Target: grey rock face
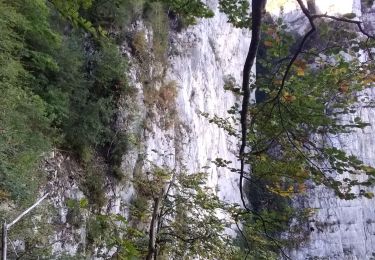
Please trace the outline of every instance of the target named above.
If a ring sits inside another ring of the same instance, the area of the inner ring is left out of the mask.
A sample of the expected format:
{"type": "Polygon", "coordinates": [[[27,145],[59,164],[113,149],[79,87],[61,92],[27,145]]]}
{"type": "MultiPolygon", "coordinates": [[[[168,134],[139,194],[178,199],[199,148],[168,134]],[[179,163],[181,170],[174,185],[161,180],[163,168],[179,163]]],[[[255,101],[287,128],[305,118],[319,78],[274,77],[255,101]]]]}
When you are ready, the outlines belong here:
{"type": "Polygon", "coordinates": [[[232,161],[232,168],[238,165],[236,156],[237,152],[237,141],[227,135],[224,131],[208,121],[201,113],[207,113],[212,116],[216,115],[225,118],[229,116],[227,112],[236,101],[236,97],[229,91],[224,90],[225,79],[231,78],[236,84],[241,84],[241,73],[250,41],[250,33],[245,30],[236,29],[227,22],[227,17],[218,11],[218,0],[206,1],[216,14],[213,18],[201,20],[198,24],[180,33],[172,33],[172,48],[173,52],[169,59],[170,66],[167,71],[167,80],[174,81],[178,89],[176,104],[179,123],[175,124],[174,129],[162,130],[155,121],[150,128],[154,130],[147,134],[146,145],[148,159],[161,166],[166,164],[169,168],[184,170],[191,173],[201,171],[206,171],[210,174],[209,186],[219,188],[219,195],[225,200],[233,202],[239,202],[238,181],[238,176],[223,168],[216,168],[211,161],[220,158],[232,161]]]}

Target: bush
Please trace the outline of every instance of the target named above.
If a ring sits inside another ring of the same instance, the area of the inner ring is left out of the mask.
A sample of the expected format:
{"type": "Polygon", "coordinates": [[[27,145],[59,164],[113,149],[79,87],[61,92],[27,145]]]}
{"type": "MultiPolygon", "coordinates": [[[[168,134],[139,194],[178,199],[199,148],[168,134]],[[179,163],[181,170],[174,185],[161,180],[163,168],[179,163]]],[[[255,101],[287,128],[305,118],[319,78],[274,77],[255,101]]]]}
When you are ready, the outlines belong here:
{"type": "Polygon", "coordinates": [[[82,189],[90,204],[94,209],[100,212],[101,208],[106,204],[107,200],[105,196],[106,193],[105,188],[106,179],[105,176],[106,170],[104,165],[100,163],[100,159],[96,158],[86,165],[85,170],[85,175],[82,181],[82,189]]]}
{"type": "Polygon", "coordinates": [[[165,6],[161,3],[156,2],[154,3],[150,3],[145,6],[144,14],[144,18],[149,26],[151,26],[153,30],[153,43],[152,41],[153,49],[153,53],[156,60],[160,62],[166,67],[169,41],[169,22],[165,6]]]}
{"type": "MultiPolygon", "coordinates": [[[[151,109],[156,108],[161,111],[160,116],[161,114],[161,119],[159,122],[160,126],[167,129],[173,125],[176,120],[177,116],[176,107],[177,87],[175,81],[171,81],[164,84],[158,89],[156,89],[156,86],[148,85],[144,86],[144,101],[147,106],[151,109]]],[[[151,112],[149,112],[149,117],[153,118],[154,114],[151,112]]]]}
{"type": "Polygon", "coordinates": [[[69,223],[76,228],[78,228],[82,225],[83,219],[83,217],[81,211],[81,206],[85,203],[84,201],[86,200],[80,200],[82,201],[72,199],[68,199],[66,202],[66,204],[68,208],[67,216],[66,216],[68,224],[69,223]]]}
{"type": "Polygon", "coordinates": [[[121,168],[122,160],[123,155],[131,148],[131,143],[130,143],[128,134],[120,132],[116,134],[113,140],[109,145],[108,152],[109,150],[109,163],[112,167],[111,171],[113,175],[116,179],[122,181],[125,176],[125,174],[121,168]]]}
{"type": "Polygon", "coordinates": [[[138,17],[142,15],[143,9],[144,0],[123,0],[119,1],[113,0],[95,0],[93,4],[89,10],[88,16],[90,21],[92,21],[95,26],[101,26],[105,28],[111,28],[115,27],[119,30],[126,26],[138,17]]]}
{"type": "Polygon", "coordinates": [[[106,236],[106,234],[109,230],[110,228],[109,223],[106,216],[104,215],[95,215],[88,220],[87,229],[87,239],[89,244],[93,244],[101,242],[106,236]]]}
{"type": "Polygon", "coordinates": [[[131,204],[130,210],[132,218],[133,218],[138,221],[143,222],[147,222],[150,214],[149,207],[149,200],[145,197],[141,195],[134,198],[131,204]]]}

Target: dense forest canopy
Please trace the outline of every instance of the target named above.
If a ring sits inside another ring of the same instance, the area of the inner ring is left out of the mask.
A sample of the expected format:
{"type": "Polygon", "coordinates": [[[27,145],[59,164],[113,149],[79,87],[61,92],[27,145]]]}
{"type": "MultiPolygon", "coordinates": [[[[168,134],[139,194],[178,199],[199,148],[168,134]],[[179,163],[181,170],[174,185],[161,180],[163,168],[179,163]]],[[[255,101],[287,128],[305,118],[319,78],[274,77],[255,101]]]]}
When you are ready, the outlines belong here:
{"type": "MultiPolygon", "coordinates": [[[[228,112],[231,116],[230,120],[205,114],[209,120],[237,138],[239,143],[238,158],[241,162],[240,169],[232,168],[225,158],[217,158],[214,163],[240,176],[239,190],[234,192],[241,193],[242,205],[235,205],[220,201],[212,187],[206,187],[207,174],[199,173],[187,175],[155,166],[150,180],[142,174],[133,184],[138,194],[131,207],[132,217],[128,219],[122,216],[101,212],[106,203],[104,182],[109,177],[113,183],[125,182],[127,174],[121,167],[124,153],[138,144],[134,137],[116,128],[117,110],[123,100],[136,97],[137,91],[127,77],[130,66],[127,55],[132,55],[144,74],[149,73],[151,61],[156,61],[166,68],[170,45],[169,30],[186,30],[203,19],[214,17],[214,11],[202,1],[173,0],[31,0],[0,0],[0,90],[0,189],[1,219],[8,219],[33,202],[48,179],[41,166],[51,150],[58,151],[71,157],[83,171],[80,177],[80,187],[87,199],[71,200],[66,203],[71,215],[71,226],[81,226],[83,212],[89,216],[87,222],[87,248],[81,250],[82,257],[87,257],[97,248],[115,248],[114,255],[120,259],[176,259],[200,257],[210,259],[275,259],[281,256],[289,258],[284,249],[295,245],[307,236],[299,225],[311,215],[311,209],[300,209],[293,207],[293,198],[305,194],[307,182],[329,187],[342,199],[351,199],[361,196],[372,198],[373,194],[364,188],[358,195],[351,188],[360,185],[365,188],[375,183],[375,170],[352,155],[326,144],[334,135],[350,132],[369,125],[358,117],[349,122],[343,121],[343,115],[355,113],[359,101],[356,93],[372,86],[374,79],[374,36],[353,14],[334,16],[318,13],[313,1],[295,0],[308,25],[302,36],[292,31],[286,21],[267,13],[266,0],[219,0],[219,7],[234,27],[251,30],[252,38],[247,58],[243,68],[243,81],[239,87],[236,82],[222,86],[241,97],[242,103],[234,105],[228,112]],[[151,55],[143,34],[131,32],[130,28],[140,20],[155,33],[151,55]],[[237,238],[225,234],[226,228],[237,225],[237,238]],[[120,51],[124,41],[129,48],[127,54],[120,51]],[[358,175],[367,175],[366,181],[358,181],[358,175]],[[257,102],[250,102],[252,92],[257,96],[257,102]],[[251,68],[257,67],[257,75],[251,75],[251,68]],[[350,173],[351,178],[333,178],[350,173]]],[[[22,239],[28,245],[18,259],[31,259],[36,256],[51,257],[51,247],[47,238],[53,226],[51,219],[45,230],[34,230],[32,221],[26,220],[10,234],[12,240],[22,239]]],[[[169,112],[172,103],[167,101],[178,94],[170,83],[160,92],[145,92],[146,101],[169,112]]],[[[149,86],[147,75],[140,75],[149,86]]]]}

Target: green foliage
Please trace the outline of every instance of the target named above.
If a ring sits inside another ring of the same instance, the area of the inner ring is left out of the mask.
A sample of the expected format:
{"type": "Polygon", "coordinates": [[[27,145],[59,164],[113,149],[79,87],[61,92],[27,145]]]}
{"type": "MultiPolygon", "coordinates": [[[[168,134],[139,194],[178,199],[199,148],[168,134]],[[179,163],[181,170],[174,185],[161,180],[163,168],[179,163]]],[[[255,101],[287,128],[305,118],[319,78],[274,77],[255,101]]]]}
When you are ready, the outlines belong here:
{"type": "MultiPolygon", "coordinates": [[[[252,120],[247,139],[248,147],[246,162],[252,165],[246,192],[253,210],[251,214],[234,206],[223,203],[206,184],[206,175],[202,173],[186,175],[155,168],[149,176],[142,176],[134,180],[137,194],[130,209],[132,225],[120,216],[97,214],[89,219],[87,225],[87,238],[90,245],[117,249],[116,255],[121,259],[138,259],[147,253],[147,234],[144,227],[152,214],[150,206],[154,200],[162,198],[157,238],[159,257],[186,258],[233,259],[233,255],[255,259],[277,259],[279,248],[270,237],[278,239],[283,247],[302,240],[301,229],[289,230],[290,236],[285,242],[280,234],[290,226],[292,219],[303,222],[309,215],[308,211],[297,211],[291,207],[291,198],[296,194],[304,194],[305,182],[310,180],[331,188],[343,199],[351,199],[357,196],[372,198],[373,194],[364,189],[354,195],[351,188],[358,185],[367,186],[375,184],[375,170],[353,156],[327,145],[330,135],[349,132],[368,125],[359,118],[344,122],[341,116],[356,111],[356,92],[373,83],[373,64],[360,62],[358,51],[375,43],[359,40],[349,27],[333,24],[319,26],[319,38],[329,37],[331,46],[322,42],[299,56],[292,66],[288,76],[282,81],[294,40],[280,20],[271,28],[264,27],[263,47],[267,58],[257,60],[266,73],[258,74],[256,88],[265,93],[266,101],[251,105],[249,110],[252,120]],[[232,217],[236,223],[243,223],[241,238],[246,238],[236,244],[222,232],[233,223],[219,217],[218,212],[232,217]],[[333,175],[346,173],[352,176],[364,173],[369,177],[364,181],[346,178],[334,179],[333,175]],[[345,59],[337,46],[343,47],[353,56],[351,60],[345,59]],[[239,252],[238,245],[244,245],[244,252],[239,252]],[[137,224],[144,224],[139,230],[134,228],[137,224]]],[[[99,213],[106,202],[105,191],[109,171],[120,181],[124,176],[121,167],[122,156],[137,142],[131,135],[113,130],[117,103],[122,95],[133,94],[125,79],[126,64],[117,46],[112,43],[111,37],[121,40],[115,32],[142,16],[153,30],[153,54],[149,52],[144,32],[133,34],[132,44],[133,50],[141,65],[144,81],[162,80],[167,62],[169,21],[168,16],[174,14],[186,25],[195,24],[197,18],[213,17],[213,13],[203,1],[171,0],[152,1],[108,0],[50,0],[48,5],[44,0],[26,1],[0,1],[0,28],[2,35],[0,42],[0,91],[0,203],[10,199],[18,203],[25,203],[35,195],[39,186],[46,179],[37,171],[42,158],[53,145],[62,147],[78,157],[84,169],[81,186],[88,200],[68,200],[68,222],[78,228],[82,221],[81,211],[89,208],[99,213]],[[160,63],[160,75],[148,76],[150,62],[160,63]],[[70,22],[75,28],[70,28],[61,16],[70,22]]],[[[170,115],[175,109],[176,85],[171,81],[157,89],[144,87],[145,102],[170,115]]],[[[249,2],[240,0],[229,1],[221,0],[219,9],[228,15],[229,22],[240,28],[250,27],[249,2]]],[[[33,225],[25,222],[21,227],[27,230],[27,236],[22,237],[33,244],[25,258],[34,255],[46,256],[50,253],[45,240],[48,235],[41,230],[33,231],[33,225]]],[[[234,125],[239,108],[238,104],[230,110],[231,117],[223,119],[215,116],[209,120],[234,136],[239,136],[234,125]]],[[[228,78],[225,88],[240,94],[239,88],[228,78]]],[[[219,167],[227,167],[229,161],[218,159],[214,162],[219,167]]],[[[19,229],[11,238],[18,239],[21,233],[19,229]]],[[[237,169],[229,168],[233,173],[238,173],[237,169]]]]}
{"type": "Polygon", "coordinates": [[[144,18],[153,30],[153,53],[157,61],[162,63],[163,65],[167,65],[167,58],[169,43],[169,22],[165,6],[162,3],[157,2],[153,3],[145,4],[144,13],[144,18]]]}
{"type": "Polygon", "coordinates": [[[126,219],[120,215],[110,214],[106,215],[102,214],[98,214],[93,216],[88,220],[87,227],[87,238],[91,248],[98,247],[107,247],[116,249],[115,257],[126,260],[139,259],[141,253],[137,245],[136,246],[136,241],[145,235],[135,229],[131,228],[126,219]]]}
{"type": "MultiPolygon", "coordinates": [[[[155,166],[147,178],[143,179],[137,178],[135,182],[138,196],[134,201],[131,209],[133,218],[143,223],[148,223],[157,206],[156,201],[161,200],[159,207],[160,213],[160,218],[157,223],[158,227],[156,237],[156,245],[158,249],[157,257],[164,258],[171,258],[176,259],[202,257],[209,259],[232,259],[233,254],[238,253],[238,248],[233,245],[230,237],[224,234],[224,230],[231,225],[230,216],[233,212],[237,212],[236,207],[222,202],[206,184],[207,180],[207,174],[201,173],[187,175],[183,173],[177,174],[167,170],[155,166]],[[224,221],[223,215],[229,217],[224,221]]],[[[145,234],[137,243],[141,251],[147,252],[147,243],[141,242],[147,239],[145,230],[145,234]]]]}
{"type": "Polygon", "coordinates": [[[92,0],[66,0],[68,1],[62,0],[49,0],[59,12],[59,13],[73,24],[73,25],[78,26],[89,32],[96,37],[101,36],[105,36],[105,32],[102,27],[98,26],[99,27],[94,27],[91,21],[88,20],[81,15],[81,12],[88,9],[93,5],[92,0]]]}
{"type": "MultiPolygon", "coordinates": [[[[41,0],[24,2],[19,0],[8,2],[0,1],[0,27],[2,31],[0,62],[0,88],[3,93],[0,106],[1,135],[0,140],[0,197],[1,201],[11,199],[17,202],[22,202],[36,194],[40,184],[44,179],[38,172],[40,161],[53,144],[71,152],[79,158],[84,171],[80,185],[88,200],[67,200],[68,213],[67,221],[76,228],[80,227],[84,218],[82,211],[88,209],[99,212],[106,202],[105,194],[106,174],[109,170],[119,179],[123,178],[121,167],[122,156],[133,144],[132,138],[124,133],[115,132],[112,128],[117,103],[121,95],[134,93],[127,87],[124,60],[117,47],[107,38],[99,40],[97,36],[104,34],[104,28],[111,29],[123,26],[142,12],[156,33],[153,42],[155,59],[166,65],[168,44],[168,20],[165,7],[160,3],[151,3],[144,10],[143,1],[49,1],[50,5],[41,0]],[[61,16],[76,27],[70,28],[61,16]],[[95,39],[83,34],[89,31],[95,39]]],[[[118,255],[124,259],[133,259],[142,255],[140,249],[144,248],[145,234],[128,226],[119,216],[109,216],[98,214],[87,221],[87,237],[89,244],[99,246],[107,245],[117,247],[118,255]]],[[[213,15],[205,6],[199,2],[188,2],[188,10],[172,1],[173,9],[189,23],[194,21],[191,11],[201,18],[213,15]]],[[[164,110],[173,109],[176,89],[172,83],[167,83],[157,95],[157,106],[164,110]]],[[[134,217],[146,220],[148,216],[149,195],[144,194],[135,201],[132,211],[134,217]]],[[[209,201],[218,199],[206,196],[201,190],[195,200],[205,208],[212,211],[214,206],[209,206],[209,201]]],[[[210,236],[216,231],[224,227],[220,224],[211,224],[216,218],[208,216],[208,227],[212,228],[210,236]]],[[[155,174],[159,177],[153,182],[153,189],[159,189],[166,176],[155,174]]],[[[30,250],[31,254],[48,255],[50,246],[39,250],[30,250]]],[[[23,238],[35,245],[45,244],[30,235],[23,238]]],[[[194,245],[195,254],[204,247],[194,245]]],[[[209,232],[207,228],[202,227],[200,232],[209,232]]],[[[201,227],[205,222],[198,222],[201,227]]],[[[180,221],[181,228],[185,225],[180,221]]]]}
{"type": "Polygon", "coordinates": [[[232,254],[235,249],[231,244],[230,237],[224,234],[225,228],[229,226],[230,222],[219,216],[219,213],[229,215],[230,206],[219,200],[212,190],[206,186],[207,174],[202,173],[188,175],[182,174],[177,175],[176,180],[172,182],[170,188],[174,195],[166,196],[161,213],[163,220],[159,228],[158,238],[160,241],[160,254],[175,258],[181,258],[185,257],[189,258],[202,257],[208,259],[231,259],[232,254]]]}
{"type": "Polygon", "coordinates": [[[109,163],[112,168],[112,172],[113,176],[119,180],[123,179],[125,175],[121,168],[122,160],[123,155],[129,150],[130,150],[133,145],[131,141],[131,137],[127,134],[122,132],[117,132],[119,133],[116,133],[112,141],[109,145],[108,152],[109,150],[109,163]]]}
{"type": "Polygon", "coordinates": [[[100,211],[107,201],[105,194],[106,174],[105,176],[106,170],[105,165],[96,158],[91,161],[86,163],[85,168],[85,175],[82,181],[82,189],[88,199],[90,204],[94,210],[100,211]]]}
{"type": "MultiPolygon", "coordinates": [[[[367,192],[365,187],[357,194],[353,194],[352,187],[359,185],[363,187],[373,185],[375,178],[374,169],[365,164],[355,156],[333,147],[330,142],[331,137],[338,134],[344,134],[369,126],[358,117],[352,119],[346,115],[356,112],[358,97],[355,93],[370,86],[373,81],[372,72],[374,68],[373,62],[363,62],[359,59],[358,50],[367,46],[349,27],[338,24],[319,25],[319,37],[309,43],[288,70],[289,55],[297,48],[292,44],[299,41],[287,32],[286,26],[280,18],[272,26],[262,25],[262,42],[258,58],[257,77],[253,89],[263,94],[265,98],[249,105],[249,125],[245,158],[245,163],[251,166],[251,170],[244,173],[245,182],[244,191],[250,203],[251,211],[245,211],[240,219],[244,226],[241,236],[247,238],[241,243],[251,259],[276,259],[282,247],[297,245],[304,240],[308,231],[294,223],[305,223],[312,212],[308,209],[293,209],[291,199],[304,194],[308,181],[318,185],[324,185],[333,190],[341,199],[352,199],[360,196],[371,198],[374,194],[367,192]],[[366,175],[365,181],[358,181],[356,177],[361,174],[366,175]],[[352,56],[343,55],[343,51],[352,56]],[[353,50],[353,44],[358,47],[353,50]],[[284,233],[287,229],[288,237],[284,233]],[[342,174],[350,176],[345,178],[342,174]]],[[[210,117],[204,114],[213,123],[226,130],[229,135],[240,136],[235,130],[240,107],[237,103],[227,112],[233,116],[226,118],[210,117]]],[[[228,160],[218,159],[214,162],[220,167],[228,167],[232,172],[239,173],[238,169],[230,168],[228,160]]],[[[226,88],[238,94],[238,88],[227,83],[226,88]]]]}
{"type": "Polygon", "coordinates": [[[28,66],[34,68],[46,57],[39,55],[37,51],[29,49],[24,41],[36,41],[28,31],[32,29],[32,23],[29,19],[34,18],[31,8],[41,8],[42,13],[36,25],[46,38],[47,42],[51,34],[45,22],[45,6],[39,1],[35,1],[22,5],[22,10],[30,11],[29,17],[23,16],[17,8],[21,8],[15,0],[11,5],[1,1],[0,6],[0,27],[3,35],[0,41],[0,47],[2,51],[0,55],[0,88],[2,92],[0,99],[0,123],[1,127],[0,144],[0,190],[5,194],[15,200],[20,201],[32,200],[35,195],[38,184],[41,180],[37,167],[44,153],[50,146],[51,142],[48,136],[50,120],[46,116],[46,105],[41,98],[30,91],[33,75],[27,70],[28,66]],[[21,61],[26,56],[30,57],[25,62],[21,61]]]}
{"type": "MultiPolygon", "coordinates": [[[[325,141],[333,134],[350,132],[356,128],[363,128],[368,125],[357,118],[353,121],[346,122],[341,119],[343,114],[351,113],[355,111],[356,96],[350,94],[363,88],[371,65],[360,62],[355,56],[351,61],[346,60],[339,54],[329,57],[321,54],[320,58],[315,58],[309,54],[303,55],[295,62],[288,78],[281,91],[282,77],[287,65],[282,63],[275,70],[274,60],[283,58],[289,51],[288,37],[283,37],[281,25],[279,30],[268,29],[266,33],[273,38],[266,38],[264,43],[267,49],[267,59],[259,62],[269,71],[274,71],[274,73],[260,76],[257,82],[257,87],[268,95],[268,100],[262,103],[253,104],[249,111],[253,117],[252,126],[248,138],[250,150],[248,161],[253,166],[253,175],[262,172],[261,176],[278,176],[291,180],[289,185],[294,185],[295,181],[301,183],[312,178],[317,184],[323,184],[334,189],[337,194],[343,197],[349,196],[350,186],[340,189],[341,185],[331,177],[335,172],[340,173],[348,172],[352,174],[364,173],[369,175],[370,181],[374,177],[363,170],[365,166],[354,156],[349,156],[335,148],[326,148],[325,141]],[[314,59],[318,66],[314,68],[307,65],[309,60],[314,59]],[[329,166],[322,166],[327,162],[329,166]]],[[[327,55],[332,55],[329,50],[327,55]]]]}
{"type": "MultiPolygon", "coordinates": [[[[51,241],[50,239],[53,234],[54,227],[50,220],[55,216],[56,212],[52,206],[44,203],[28,213],[28,217],[23,218],[8,230],[8,237],[9,241],[24,241],[25,251],[18,250],[17,255],[13,249],[12,244],[8,243],[8,258],[11,259],[23,258],[28,259],[35,259],[35,255],[45,259],[51,259],[52,254],[50,245],[51,241]]],[[[7,221],[15,219],[15,217],[31,205],[29,204],[19,208],[12,212],[4,209],[0,211],[0,221],[2,222],[6,219],[7,221]]]]}
{"type": "MultiPolygon", "coordinates": [[[[176,14],[185,26],[191,25],[196,23],[196,18],[209,18],[213,16],[213,12],[202,1],[198,0],[191,1],[185,0],[172,1],[170,0],[138,0],[134,1],[130,0],[87,0],[73,1],[49,0],[60,13],[64,17],[70,21],[74,25],[82,28],[86,31],[91,33],[95,37],[108,35],[115,33],[113,30],[120,30],[143,15],[145,11],[150,12],[158,11],[159,6],[164,6],[176,14]]],[[[158,23],[157,19],[154,22],[158,23]]],[[[166,13],[163,9],[164,15],[166,13]]]]}
{"type": "Polygon", "coordinates": [[[97,0],[92,3],[92,4],[87,15],[89,20],[96,26],[100,26],[104,28],[108,28],[111,30],[116,29],[120,30],[125,29],[124,27],[130,24],[133,20],[138,18],[142,15],[144,6],[143,7],[145,0],[97,0]]]}
{"type": "Polygon", "coordinates": [[[69,199],[66,200],[66,205],[68,208],[67,217],[66,215],[67,222],[74,226],[75,228],[79,228],[82,224],[83,223],[83,219],[82,210],[87,209],[89,204],[88,200],[84,198],[84,199],[79,200],[69,199]]]}
{"type": "Polygon", "coordinates": [[[70,86],[76,85],[76,87],[68,90],[70,91],[69,110],[69,117],[64,120],[62,127],[65,133],[65,137],[68,145],[77,151],[81,152],[88,148],[97,148],[111,141],[114,134],[110,127],[115,112],[116,104],[118,99],[125,89],[126,83],[124,76],[125,67],[117,48],[110,44],[104,46],[85,61],[92,66],[92,68],[89,75],[84,73],[80,76],[82,80],[80,85],[77,79],[70,86]]]}
{"type": "MultiPolygon", "coordinates": [[[[120,96],[128,89],[124,74],[126,69],[123,59],[117,47],[105,39],[99,44],[84,38],[82,33],[78,28],[66,32],[66,25],[54,14],[54,22],[51,21],[51,8],[42,0],[25,2],[16,0],[8,3],[1,1],[1,15],[0,24],[3,34],[0,44],[2,52],[0,56],[1,76],[0,87],[3,93],[1,107],[3,112],[0,118],[2,127],[1,144],[1,176],[0,189],[4,198],[12,198],[21,201],[32,197],[43,178],[38,172],[38,165],[44,153],[50,148],[52,143],[72,150],[85,162],[91,161],[95,149],[100,150],[112,141],[115,133],[110,127],[115,114],[116,104],[120,96]],[[90,56],[85,48],[90,48],[90,56]]],[[[91,6],[90,1],[54,1],[53,5],[75,13],[80,7],[87,11],[91,6]]]]}
{"type": "Polygon", "coordinates": [[[111,227],[108,221],[108,217],[104,215],[94,215],[93,217],[89,219],[87,224],[88,228],[87,233],[87,237],[89,244],[94,245],[95,243],[99,243],[104,241],[107,236],[109,232],[108,232],[111,227]]]}
{"type": "Polygon", "coordinates": [[[249,1],[245,0],[221,0],[219,1],[220,7],[220,11],[224,13],[228,16],[228,21],[238,28],[251,28],[250,5],[249,1]]]}
{"type": "Polygon", "coordinates": [[[196,18],[208,18],[213,17],[214,13],[210,10],[206,4],[205,4],[200,0],[176,0],[178,1],[172,0],[158,0],[163,3],[164,3],[173,11],[183,20],[183,24],[188,25],[192,25],[196,23],[196,18]]]}
{"type": "MultiPolygon", "coordinates": [[[[358,196],[372,196],[364,193],[354,194],[351,188],[356,185],[370,185],[374,179],[373,169],[354,156],[331,146],[329,142],[331,136],[344,133],[349,133],[356,129],[364,128],[369,125],[358,118],[351,120],[343,120],[343,115],[355,112],[357,99],[355,93],[368,86],[367,80],[374,64],[361,62],[345,41],[356,37],[347,27],[340,28],[340,34],[332,31],[334,26],[326,27],[322,26],[320,37],[317,44],[310,43],[312,47],[300,54],[292,66],[288,76],[283,79],[290,59],[285,60],[292,50],[291,43],[296,41],[285,32],[285,25],[279,20],[275,26],[265,28],[263,47],[266,53],[258,61],[264,72],[257,75],[256,88],[266,94],[266,99],[262,102],[252,104],[249,110],[251,121],[247,140],[249,149],[245,160],[252,166],[248,195],[254,209],[263,216],[263,221],[255,220],[265,226],[271,236],[277,238],[290,224],[292,219],[304,222],[298,215],[308,217],[308,208],[305,213],[291,207],[290,198],[305,192],[305,181],[313,181],[315,185],[324,185],[330,188],[342,199],[352,199],[358,196]],[[331,45],[340,44],[340,50],[353,54],[349,60],[335,48],[322,48],[331,45]],[[355,180],[358,174],[367,174],[367,181],[362,183],[355,180]],[[350,174],[351,178],[340,181],[336,174],[350,174]]],[[[295,237],[299,237],[305,230],[297,230],[295,237]]],[[[287,242],[293,245],[293,236],[289,236],[287,242]]],[[[277,247],[271,250],[277,252],[277,247]]]]}

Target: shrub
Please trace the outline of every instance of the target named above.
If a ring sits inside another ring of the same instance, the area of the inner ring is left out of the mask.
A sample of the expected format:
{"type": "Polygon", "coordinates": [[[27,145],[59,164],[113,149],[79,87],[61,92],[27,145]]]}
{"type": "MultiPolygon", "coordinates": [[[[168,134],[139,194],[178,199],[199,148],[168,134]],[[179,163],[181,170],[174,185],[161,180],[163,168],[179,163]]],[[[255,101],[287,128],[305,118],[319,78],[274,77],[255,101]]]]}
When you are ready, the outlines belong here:
{"type": "Polygon", "coordinates": [[[131,22],[142,14],[143,10],[144,0],[123,0],[119,1],[97,0],[93,2],[88,14],[89,19],[96,26],[101,26],[105,28],[109,28],[114,27],[119,30],[123,27],[127,26],[131,22]]]}
{"type": "Polygon", "coordinates": [[[99,158],[95,158],[88,164],[86,166],[84,179],[82,181],[82,189],[88,199],[91,206],[95,209],[100,212],[101,208],[106,204],[107,200],[105,196],[106,192],[105,191],[105,186],[106,180],[105,176],[106,170],[103,164],[100,165],[99,158]]]}
{"type": "Polygon", "coordinates": [[[104,237],[105,239],[107,231],[110,229],[109,223],[106,216],[104,215],[95,215],[89,219],[87,225],[87,237],[88,243],[92,245],[99,242],[103,242],[102,241],[104,237]]]}
{"type": "Polygon", "coordinates": [[[162,3],[155,2],[145,5],[144,13],[144,17],[148,25],[152,28],[153,32],[153,43],[152,41],[153,49],[153,53],[156,60],[160,62],[165,66],[167,62],[167,56],[169,40],[168,38],[169,34],[169,22],[166,9],[162,3]]]}
{"type": "Polygon", "coordinates": [[[129,138],[128,134],[122,132],[118,132],[120,133],[117,133],[112,141],[109,145],[108,151],[109,153],[109,162],[112,168],[112,172],[113,176],[119,180],[123,179],[125,175],[122,169],[121,170],[122,159],[123,155],[131,148],[131,143],[129,142],[129,138]]]}
{"type": "Polygon", "coordinates": [[[134,53],[138,59],[142,62],[146,61],[146,60],[150,59],[150,53],[149,55],[148,45],[146,39],[145,31],[141,30],[143,31],[138,31],[133,35],[131,45],[134,53]]]}
{"type": "Polygon", "coordinates": [[[81,205],[82,205],[81,201],[72,199],[68,199],[66,202],[66,204],[68,208],[68,212],[66,218],[67,218],[67,222],[74,226],[75,228],[79,228],[82,224],[83,220],[83,217],[81,213],[81,205]]]}
{"type": "Polygon", "coordinates": [[[150,215],[149,206],[149,201],[146,197],[142,196],[138,196],[134,198],[131,204],[130,211],[131,216],[138,221],[143,222],[144,222],[148,221],[149,213],[150,215]]]}

